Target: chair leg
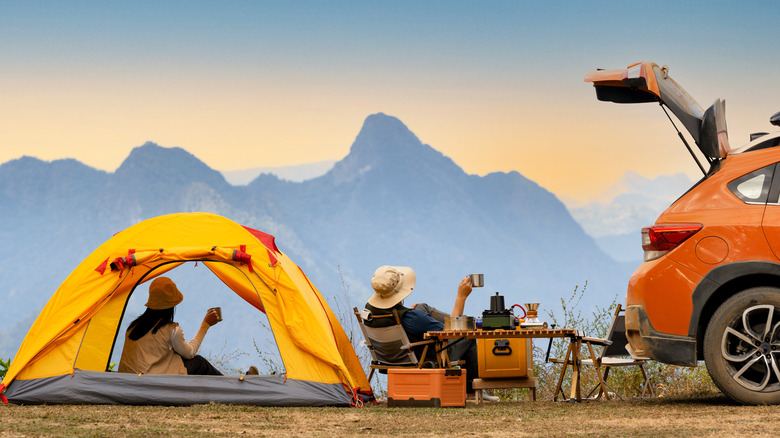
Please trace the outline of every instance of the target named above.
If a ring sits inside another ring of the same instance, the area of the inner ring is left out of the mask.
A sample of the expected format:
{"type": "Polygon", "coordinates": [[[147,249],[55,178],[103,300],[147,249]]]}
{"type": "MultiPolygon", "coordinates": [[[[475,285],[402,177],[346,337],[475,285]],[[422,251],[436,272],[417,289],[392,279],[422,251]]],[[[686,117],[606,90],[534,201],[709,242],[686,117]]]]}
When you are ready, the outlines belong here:
{"type": "Polygon", "coordinates": [[[606,367],[606,369],[603,375],[603,380],[596,383],[590,390],[585,397],[585,398],[589,399],[598,391],[594,399],[599,399],[606,393],[604,389],[605,386],[608,387],[607,379],[609,374],[610,367],[606,367]]]}
{"type": "Polygon", "coordinates": [[[421,356],[418,360],[418,362],[416,368],[422,368],[426,362],[426,358],[427,352],[429,346],[425,345],[422,352],[421,356]]]}
{"type": "Polygon", "coordinates": [[[605,383],[609,368],[608,366],[606,370],[604,378],[602,378],[601,370],[601,362],[597,359],[592,346],[590,342],[586,342],[592,360],[594,365],[594,370],[597,376],[599,383],[600,387],[599,394],[597,397],[597,399],[604,395],[608,401],[611,398],[606,390],[606,385],[605,383]]]}
{"type": "Polygon", "coordinates": [[[619,392],[610,386],[607,380],[609,375],[609,371],[612,367],[606,367],[606,369],[604,377],[605,390],[607,389],[611,389],[616,396],[621,400],[625,400],[624,399],[619,393],[619,392]]]}
{"type": "Polygon", "coordinates": [[[372,378],[374,374],[375,370],[374,368],[371,368],[368,379],[369,385],[370,383],[372,378]]]}
{"type": "MultiPolygon", "coordinates": [[[[604,372],[603,379],[603,385],[600,391],[605,392],[606,392],[606,388],[608,385],[608,381],[609,373],[611,369],[611,367],[606,367],[604,372]]],[[[608,393],[607,396],[608,398],[608,393]]]]}
{"type": "Polygon", "coordinates": [[[639,367],[641,371],[644,381],[643,388],[641,393],[641,397],[643,398],[645,397],[648,390],[649,390],[650,394],[651,397],[655,397],[655,395],[652,386],[649,381],[649,380],[644,364],[640,364],[639,367]]]}

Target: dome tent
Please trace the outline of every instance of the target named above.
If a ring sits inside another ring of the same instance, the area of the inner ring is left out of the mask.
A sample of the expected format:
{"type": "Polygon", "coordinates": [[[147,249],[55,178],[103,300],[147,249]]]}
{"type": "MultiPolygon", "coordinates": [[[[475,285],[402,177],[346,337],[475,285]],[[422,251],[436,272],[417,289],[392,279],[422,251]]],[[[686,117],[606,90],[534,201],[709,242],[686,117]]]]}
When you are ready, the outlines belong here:
{"type": "Polygon", "coordinates": [[[15,403],[188,404],[214,402],[282,406],[348,405],[359,391],[370,396],[370,386],[350,342],[328,304],[299,267],[276,247],[273,236],[240,225],[221,216],[205,213],[178,213],[148,219],[118,233],[99,247],[70,274],[53,295],[29,330],[0,386],[0,393],[15,403]],[[250,305],[266,313],[286,371],[284,375],[247,377],[223,376],[134,375],[107,371],[111,354],[119,329],[128,300],[138,286],[189,261],[201,262],[232,290],[250,305]]]}

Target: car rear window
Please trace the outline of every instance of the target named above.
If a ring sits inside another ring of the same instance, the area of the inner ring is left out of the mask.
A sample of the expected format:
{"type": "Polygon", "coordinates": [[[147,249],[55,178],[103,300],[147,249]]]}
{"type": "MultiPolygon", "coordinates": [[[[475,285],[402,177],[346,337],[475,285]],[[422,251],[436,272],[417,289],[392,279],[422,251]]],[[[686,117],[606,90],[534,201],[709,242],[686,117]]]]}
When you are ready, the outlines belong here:
{"type": "Polygon", "coordinates": [[[775,164],[773,164],[747,174],[730,182],[727,186],[731,192],[745,203],[754,204],[766,204],[775,164]]]}

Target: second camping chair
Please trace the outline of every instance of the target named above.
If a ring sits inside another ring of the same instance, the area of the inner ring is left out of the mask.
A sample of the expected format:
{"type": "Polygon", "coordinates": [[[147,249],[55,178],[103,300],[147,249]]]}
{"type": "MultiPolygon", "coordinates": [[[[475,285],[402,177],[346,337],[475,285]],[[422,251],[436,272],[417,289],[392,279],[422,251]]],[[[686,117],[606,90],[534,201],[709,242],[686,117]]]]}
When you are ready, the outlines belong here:
{"type": "MultiPolygon", "coordinates": [[[[580,365],[594,367],[599,381],[594,388],[587,393],[586,398],[593,398],[597,399],[603,396],[609,400],[611,393],[622,399],[622,396],[609,385],[608,381],[611,368],[635,366],[639,368],[642,378],[642,389],[639,397],[655,396],[645,368],[649,358],[634,358],[628,350],[628,342],[626,333],[624,309],[618,304],[607,332],[605,339],[582,337],[580,341],[588,347],[590,359],[580,359],[580,365]],[[601,347],[599,354],[594,353],[593,346],[601,347]]],[[[565,360],[550,358],[550,362],[563,364],[560,381],[568,366],[573,365],[567,356],[565,360]]]]}

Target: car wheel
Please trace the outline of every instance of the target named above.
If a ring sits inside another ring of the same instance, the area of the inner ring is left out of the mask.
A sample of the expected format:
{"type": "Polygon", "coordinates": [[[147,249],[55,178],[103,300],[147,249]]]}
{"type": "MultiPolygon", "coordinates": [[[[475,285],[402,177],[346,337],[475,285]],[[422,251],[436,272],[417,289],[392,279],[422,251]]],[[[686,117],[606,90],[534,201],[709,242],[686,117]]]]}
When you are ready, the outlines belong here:
{"type": "Polygon", "coordinates": [[[736,401],[747,404],[780,404],[780,289],[768,287],[757,287],[740,292],[723,303],[714,314],[707,327],[704,340],[704,358],[709,374],[722,392],[736,401]]]}

